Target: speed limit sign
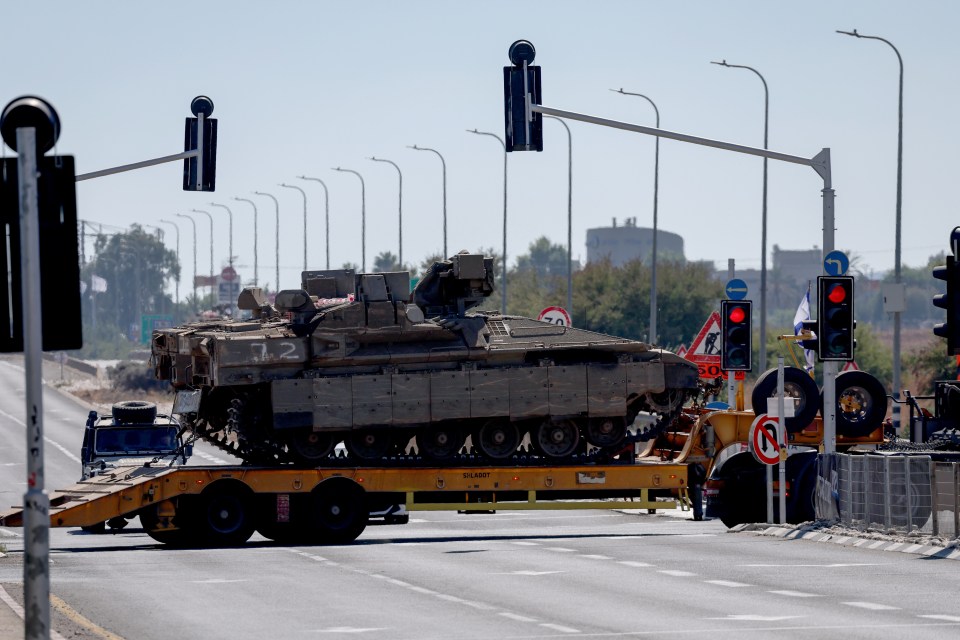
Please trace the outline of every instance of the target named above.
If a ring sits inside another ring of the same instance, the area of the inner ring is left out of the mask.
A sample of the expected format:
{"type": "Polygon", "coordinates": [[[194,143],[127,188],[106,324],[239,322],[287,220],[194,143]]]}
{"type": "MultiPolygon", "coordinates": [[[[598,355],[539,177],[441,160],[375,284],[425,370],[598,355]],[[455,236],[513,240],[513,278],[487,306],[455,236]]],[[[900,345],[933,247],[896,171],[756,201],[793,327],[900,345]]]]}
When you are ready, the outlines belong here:
{"type": "Polygon", "coordinates": [[[570,316],[564,308],[557,306],[551,306],[542,310],[538,316],[538,320],[560,326],[570,326],[572,325],[570,316]]]}

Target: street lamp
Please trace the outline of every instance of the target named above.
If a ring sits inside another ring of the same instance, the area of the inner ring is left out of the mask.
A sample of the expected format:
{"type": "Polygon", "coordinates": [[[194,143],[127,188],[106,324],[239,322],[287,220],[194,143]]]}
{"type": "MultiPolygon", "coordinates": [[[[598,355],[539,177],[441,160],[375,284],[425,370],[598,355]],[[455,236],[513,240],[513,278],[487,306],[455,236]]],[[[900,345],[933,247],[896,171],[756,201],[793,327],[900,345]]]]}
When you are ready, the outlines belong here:
{"type": "Polygon", "coordinates": [[[231,268],[233,268],[234,259],[233,246],[233,220],[232,211],[225,205],[212,202],[208,205],[222,208],[226,210],[228,214],[229,224],[229,248],[228,263],[231,268]]]}
{"type": "Polygon", "coordinates": [[[573,314],[572,303],[572,134],[567,124],[560,118],[553,116],[543,116],[547,118],[557,121],[564,126],[568,137],[568,257],[567,292],[567,300],[566,309],[571,318],[573,314]]]}
{"type": "Polygon", "coordinates": [[[502,313],[506,316],[507,310],[507,196],[508,156],[504,140],[495,134],[487,132],[483,132],[473,129],[474,130],[466,130],[471,133],[493,137],[502,145],[504,152],[503,207],[503,267],[502,290],[502,313]]]}
{"type": "MultiPolygon", "coordinates": [[[[767,244],[768,158],[763,157],[762,217],[761,264],[760,305],[760,338],[759,361],[761,370],[765,370],[767,366],[766,353],[766,316],[767,275],[766,248],[767,244]]],[[[768,86],[762,74],[750,66],[730,64],[725,59],[720,62],[713,61],[710,63],[730,68],[746,69],[754,73],[763,83],[765,99],[764,120],[764,149],[768,149],[768,131],[769,97],[768,86]]]]}
{"type": "MultiPolygon", "coordinates": [[[[178,225],[174,222],[162,219],[158,222],[171,225],[176,229],[176,252],[178,268],[180,264],[180,234],[178,225]]],[[[175,288],[176,304],[179,305],[179,286],[180,278],[179,274],[175,280],[175,288]]]]}
{"type": "Polygon", "coordinates": [[[392,165],[397,170],[399,178],[399,212],[398,216],[399,224],[399,228],[398,261],[402,270],[403,266],[402,245],[402,173],[398,165],[394,162],[390,160],[374,157],[370,157],[369,160],[374,161],[388,163],[392,165]]]}
{"type": "Polygon", "coordinates": [[[298,176],[299,179],[319,182],[323,187],[325,195],[325,239],[326,269],[330,270],[329,230],[329,196],[327,187],[324,181],[318,178],[302,176],[298,176]]]}
{"type": "Polygon", "coordinates": [[[209,220],[210,230],[210,269],[209,273],[211,277],[214,275],[214,242],[213,219],[212,215],[208,212],[203,210],[191,209],[191,212],[197,213],[201,213],[207,216],[209,220]]]}
{"type": "Polygon", "coordinates": [[[436,150],[431,148],[420,147],[415,144],[407,147],[416,150],[420,150],[433,152],[440,158],[442,165],[442,186],[443,208],[443,258],[448,257],[447,240],[447,192],[446,165],[444,157],[436,150]]]}
{"type": "MultiPolygon", "coordinates": [[[[899,65],[898,126],[897,179],[895,224],[895,283],[899,285],[902,281],[901,248],[902,208],[902,168],[903,146],[903,91],[904,71],[902,58],[897,48],[889,41],[881,37],[863,35],[854,30],[850,32],[838,30],[837,33],[865,39],[871,39],[880,41],[888,45],[893,50],[897,57],[899,65]]],[[[901,311],[893,311],[894,319],[893,356],[893,392],[895,401],[899,399],[901,370],[901,311]]],[[[899,404],[893,403],[893,417],[894,425],[899,431],[900,423],[899,404]]]]}
{"type": "Polygon", "coordinates": [[[301,188],[297,186],[280,183],[279,186],[299,191],[303,197],[303,269],[305,272],[308,268],[308,260],[307,253],[308,249],[307,232],[307,197],[305,191],[301,188]]]}
{"type": "MultiPolygon", "coordinates": [[[[655,140],[655,162],[653,208],[653,229],[651,253],[651,283],[650,306],[650,321],[649,340],[651,344],[656,344],[658,339],[658,332],[657,321],[658,317],[657,302],[657,258],[658,224],[658,187],[659,165],[659,135],[655,140]]],[[[656,104],[647,96],[642,94],[624,91],[624,88],[610,90],[621,94],[644,98],[655,110],[656,128],[660,129],[660,122],[659,111],[656,104]]]]}
{"type": "Polygon", "coordinates": [[[365,231],[365,184],[362,175],[357,171],[349,169],[344,169],[340,167],[337,167],[332,169],[341,172],[345,172],[354,174],[360,179],[361,187],[361,239],[362,261],[362,272],[366,272],[365,231]]]}
{"type": "Polygon", "coordinates": [[[275,205],[275,277],[275,293],[280,292],[279,285],[279,204],[277,199],[273,195],[268,193],[255,191],[254,194],[268,197],[272,199],[275,205]]]}
{"type": "Polygon", "coordinates": [[[253,278],[254,286],[259,286],[258,275],[258,211],[254,201],[245,198],[233,197],[234,200],[248,203],[253,207],[254,213],[254,231],[253,235],[254,239],[254,276],[253,278]]]}
{"type": "Polygon", "coordinates": [[[197,235],[196,222],[191,216],[184,214],[176,213],[176,217],[182,217],[188,219],[191,223],[193,227],[193,299],[194,313],[197,313],[198,309],[197,287],[197,283],[196,279],[197,275],[197,235]]]}

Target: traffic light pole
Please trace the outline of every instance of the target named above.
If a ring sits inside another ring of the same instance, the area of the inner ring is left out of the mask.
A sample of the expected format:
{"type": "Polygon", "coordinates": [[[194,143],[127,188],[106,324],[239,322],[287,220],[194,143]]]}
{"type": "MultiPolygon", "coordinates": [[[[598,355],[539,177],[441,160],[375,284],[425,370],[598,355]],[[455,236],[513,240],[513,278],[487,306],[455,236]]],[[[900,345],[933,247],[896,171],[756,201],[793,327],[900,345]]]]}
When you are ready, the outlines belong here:
{"type": "MultiPolygon", "coordinates": [[[[834,192],[832,184],[830,149],[825,147],[811,159],[774,151],[725,142],[649,127],[616,121],[573,112],[533,104],[527,92],[527,114],[537,113],[567,119],[663,138],[786,162],[808,166],[814,169],[823,181],[822,197],[823,225],[823,248],[824,254],[834,250],[834,192]]],[[[836,396],[835,381],[837,373],[837,362],[823,362],[824,386],[824,453],[834,453],[836,449],[836,396]]]]}

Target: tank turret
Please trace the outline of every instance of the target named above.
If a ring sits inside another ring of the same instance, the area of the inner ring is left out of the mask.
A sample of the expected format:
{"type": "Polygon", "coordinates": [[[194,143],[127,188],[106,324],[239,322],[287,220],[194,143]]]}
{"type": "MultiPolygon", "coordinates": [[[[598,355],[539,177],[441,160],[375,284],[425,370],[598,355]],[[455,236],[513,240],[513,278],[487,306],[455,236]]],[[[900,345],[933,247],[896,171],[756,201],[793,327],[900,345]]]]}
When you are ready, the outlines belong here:
{"type": "Polygon", "coordinates": [[[481,462],[509,464],[579,461],[595,456],[612,456],[653,435],[675,419],[687,399],[697,392],[697,367],[674,354],[635,341],[474,308],[494,291],[493,258],[462,252],[432,266],[411,293],[408,272],[357,273],[349,269],[302,272],[301,288],[280,291],[271,305],[259,288],[243,289],[237,304],[252,319],[200,322],[154,332],[152,349],[157,378],[171,380],[183,422],[201,437],[252,463],[328,465],[337,442],[345,443],[348,464],[381,464],[387,458],[440,463],[465,454],[481,462]],[[656,416],[636,421],[639,414],[656,416]]]}

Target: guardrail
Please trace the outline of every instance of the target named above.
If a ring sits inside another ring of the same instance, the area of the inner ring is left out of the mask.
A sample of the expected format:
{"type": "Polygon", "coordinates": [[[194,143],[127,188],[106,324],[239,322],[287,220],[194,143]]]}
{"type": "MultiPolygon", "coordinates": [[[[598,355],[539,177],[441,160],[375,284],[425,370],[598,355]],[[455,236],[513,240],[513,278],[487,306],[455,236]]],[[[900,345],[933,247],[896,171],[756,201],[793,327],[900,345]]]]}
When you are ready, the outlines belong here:
{"type": "Polygon", "coordinates": [[[935,461],[925,455],[860,455],[838,454],[837,490],[839,497],[840,521],[845,525],[862,530],[877,530],[886,532],[923,534],[951,538],[960,537],[960,463],[935,461]]]}

